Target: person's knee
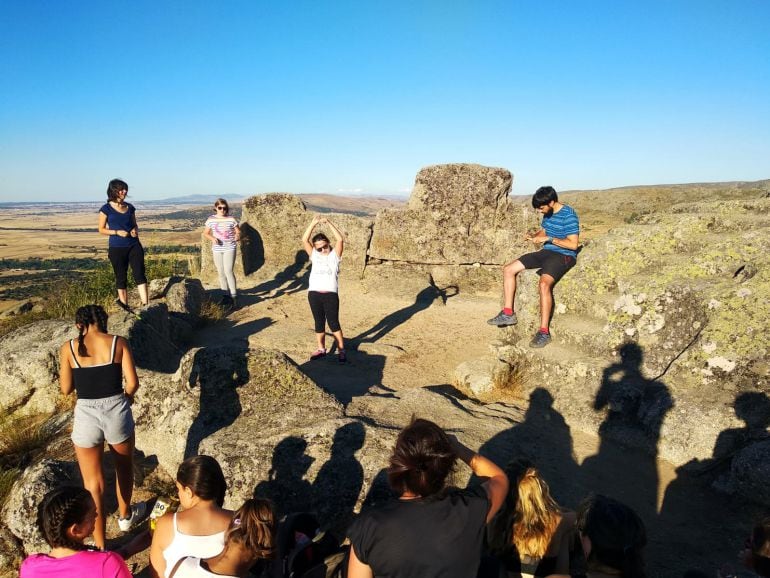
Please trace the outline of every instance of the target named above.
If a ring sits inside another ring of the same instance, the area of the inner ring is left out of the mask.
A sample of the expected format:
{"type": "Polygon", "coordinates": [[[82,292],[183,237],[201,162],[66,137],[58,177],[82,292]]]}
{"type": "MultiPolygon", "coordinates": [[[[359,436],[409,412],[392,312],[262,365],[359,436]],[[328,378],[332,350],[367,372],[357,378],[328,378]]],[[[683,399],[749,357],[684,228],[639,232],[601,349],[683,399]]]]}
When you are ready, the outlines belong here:
{"type": "Polygon", "coordinates": [[[539,288],[540,292],[545,294],[549,294],[552,290],[554,283],[553,279],[550,279],[541,277],[539,284],[539,288]]]}
{"type": "Polygon", "coordinates": [[[105,485],[103,476],[99,475],[94,476],[89,479],[85,479],[83,484],[84,488],[88,491],[94,496],[102,496],[104,493],[104,489],[105,485]]]}

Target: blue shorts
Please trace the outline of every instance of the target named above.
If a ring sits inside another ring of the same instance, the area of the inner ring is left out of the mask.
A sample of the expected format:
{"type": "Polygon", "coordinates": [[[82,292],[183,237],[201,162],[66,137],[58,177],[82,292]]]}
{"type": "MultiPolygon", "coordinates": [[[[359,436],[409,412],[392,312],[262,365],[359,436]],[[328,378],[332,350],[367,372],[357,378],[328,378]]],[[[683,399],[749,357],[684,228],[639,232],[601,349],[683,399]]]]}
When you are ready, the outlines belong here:
{"type": "Polygon", "coordinates": [[[71,438],[74,445],[83,448],[89,448],[103,445],[104,441],[111,445],[122,443],[129,439],[134,434],[134,422],[129,402],[125,394],[121,393],[110,397],[97,399],[78,399],[74,411],[74,423],[71,438]]]}

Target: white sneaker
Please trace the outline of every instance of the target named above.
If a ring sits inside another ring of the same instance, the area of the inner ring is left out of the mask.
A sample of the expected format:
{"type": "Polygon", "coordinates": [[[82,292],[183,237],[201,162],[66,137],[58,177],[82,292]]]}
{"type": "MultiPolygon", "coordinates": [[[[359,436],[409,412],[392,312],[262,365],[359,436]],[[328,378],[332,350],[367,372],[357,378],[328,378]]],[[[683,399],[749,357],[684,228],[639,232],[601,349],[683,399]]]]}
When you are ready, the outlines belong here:
{"type": "Polygon", "coordinates": [[[145,502],[140,502],[131,506],[131,516],[128,518],[118,518],[118,523],[119,529],[123,532],[127,532],[138,522],[144,518],[147,506],[145,502]]]}

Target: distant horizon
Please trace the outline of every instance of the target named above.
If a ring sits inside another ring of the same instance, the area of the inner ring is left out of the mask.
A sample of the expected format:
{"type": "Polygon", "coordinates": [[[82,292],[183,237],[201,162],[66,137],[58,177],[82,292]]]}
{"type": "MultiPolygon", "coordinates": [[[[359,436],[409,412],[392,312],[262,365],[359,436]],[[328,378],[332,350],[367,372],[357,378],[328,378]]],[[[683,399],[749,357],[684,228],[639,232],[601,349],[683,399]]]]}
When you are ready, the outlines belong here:
{"type": "MultiPolygon", "coordinates": [[[[202,194],[139,198],[132,198],[135,203],[170,203],[189,200],[188,204],[205,204],[207,199],[211,201],[219,197],[233,200],[239,202],[253,196],[268,194],[290,194],[298,196],[331,196],[357,198],[387,198],[407,201],[412,193],[361,192],[357,193],[347,192],[323,193],[296,193],[288,191],[272,191],[245,195],[239,194],[202,194]]],[[[589,187],[576,189],[556,190],[561,194],[585,192],[598,192],[622,189],[665,187],[702,186],[707,185],[714,186],[723,185],[761,183],[770,180],[770,175],[765,178],[753,179],[739,179],[720,181],[698,181],[675,183],[654,183],[621,185],[602,188],[589,187]]],[[[100,199],[66,200],[44,200],[28,201],[4,200],[0,201],[0,207],[11,205],[37,205],[44,204],[57,205],[80,204],[97,204],[107,202],[104,197],[100,199]]],[[[525,197],[535,192],[518,194],[512,191],[508,193],[510,197],[525,197]]],[[[130,196],[127,202],[133,202],[130,196]]]]}

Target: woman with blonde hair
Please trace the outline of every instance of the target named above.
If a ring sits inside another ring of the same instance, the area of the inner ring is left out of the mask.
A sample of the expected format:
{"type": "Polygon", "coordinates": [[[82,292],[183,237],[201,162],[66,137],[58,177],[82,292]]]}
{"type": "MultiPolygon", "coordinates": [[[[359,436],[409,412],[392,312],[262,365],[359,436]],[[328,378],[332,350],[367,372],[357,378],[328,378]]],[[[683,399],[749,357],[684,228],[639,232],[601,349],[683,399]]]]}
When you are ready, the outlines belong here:
{"type": "Polygon", "coordinates": [[[503,507],[490,525],[488,537],[490,549],[497,557],[503,569],[502,574],[511,578],[548,576],[556,574],[568,576],[570,567],[570,553],[574,542],[576,513],[562,509],[551,495],[549,487],[536,468],[527,460],[517,460],[506,466],[505,471],[511,482],[511,489],[503,507]]]}
{"type": "Polygon", "coordinates": [[[217,555],[208,558],[192,557],[181,558],[169,574],[169,578],[207,578],[211,577],[238,578],[245,578],[250,575],[259,575],[259,571],[253,567],[260,562],[271,559],[274,553],[275,535],[275,523],[273,511],[269,501],[262,499],[248,499],[234,514],[225,534],[224,549],[217,555]]]}

